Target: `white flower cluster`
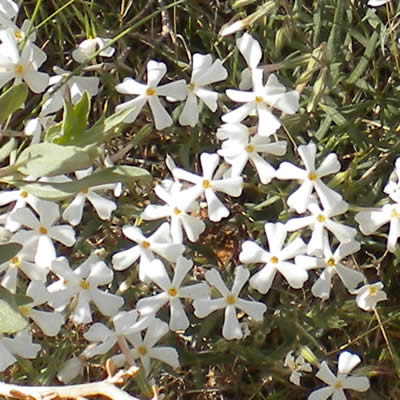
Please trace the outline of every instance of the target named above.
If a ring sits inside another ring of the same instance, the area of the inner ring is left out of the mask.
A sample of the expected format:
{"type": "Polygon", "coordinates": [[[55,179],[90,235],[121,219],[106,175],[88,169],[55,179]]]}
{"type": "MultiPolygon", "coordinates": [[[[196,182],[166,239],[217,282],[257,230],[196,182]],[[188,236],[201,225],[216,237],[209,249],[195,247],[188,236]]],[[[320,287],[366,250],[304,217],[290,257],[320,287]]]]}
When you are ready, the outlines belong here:
{"type": "MultiPolygon", "coordinates": [[[[360,250],[356,229],[344,223],[349,207],[340,194],[327,185],[326,177],[339,172],[341,166],[336,154],[321,155],[314,141],[297,147],[300,166],[276,159],[286,154],[288,143],[276,135],[282,123],[278,116],[297,113],[301,95],[295,90],[287,90],[274,73],[267,76],[259,65],[264,51],[255,39],[246,33],[237,40],[237,47],[248,65],[241,75],[240,90],[228,89],[225,95],[240,106],[224,114],[216,136],[222,145],[213,153],[200,153],[196,172],[188,171],[176,165],[170,156],[166,162],[173,179],[163,179],[153,190],[163,204],[148,204],[134,225],[128,224],[122,227],[122,233],[135,245],[112,254],[111,263],[117,274],[133,265],[138,265],[138,279],[149,288],[148,296],[140,298],[136,304],[125,304],[122,289],[117,296],[113,292],[114,272],[100,256],[94,253],[71,269],[72,260],[65,258],[61,245],[70,248],[76,244],[75,228],[82,222],[87,199],[101,220],[110,220],[118,202],[97,193],[115,189],[115,184],[93,186],[80,192],[60,211],[60,204],[38,198],[23,190],[3,190],[0,194],[1,207],[13,203],[2,216],[4,227],[9,233],[8,241],[22,244],[22,251],[0,266],[1,285],[15,294],[29,281],[25,291],[34,301],[20,307],[21,314],[35,322],[46,336],[56,336],[67,319],[76,324],[92,324],[84,336],[89,344],[78,360],[83,360],[110,352],[121,336],[127,340],[131,359],[139,359],[147,374],[151,372],[151,358],[157,359],[175,368],[179,367],[178,352],[172,347],[155,344],[170,331],[183,332],[195,325],[215,311],[224,309],[223,337],[229,341],[245,337],[237,315],[260,324],[268,308],[263,302],[251,300],[243,289],[246,285],[264,295],[272,288],[276,274],[280,273],[291,288],[300,290],[317,269],[322,271],[311,287],[312,295],[324,300],[329,299],[336,274],[361,308],[368,311],[375,309],[377,302],[386,299],[382,282],[368,284],[363,272],[352,267],[348,257],[360,250]],[[262,238],[243,240],[239,257],[241,264],[235,267],[233,281],[228,286],[217,268],[208,268],[202,280],[193,276],[194,266],[186,240],[193,243],[199,240],[209,224],[219,222],[230,215],[230,197],[239,198],[252,170],[246,164],[254,168],[260,182],[265,186],[273,180],[298,182],[299,186],[286,199],[289,215],[298,214],[284,222],[264,221],[266,244],[262,238]],[[93,310],[111,319],[113,327],[93,320],[93,310]],[[142,221],[163,220],[153,231],[139,227],[142,221]],[[158,318],[166,305],[169,309],[168,323],[158,318]],[[18,275],[21,271],[26,276],[21,280],[18,275]]],[[[41,142],[40,131],[55,123],[55,113],[61,109],[64,99],[76,104],[85,92],[91,97],[98,93],[99,79],[94,76],[69,76],[69,72],[54,67],[55,76],[38,71],[47,56],[36,44],[34,32],[28,36],[12,22],[19,9],[11,0],[1,0],[0,61],[0,88],[11,82],[25,81],[33,93],[44,93],[44,101],[37,119],[27,122],[26,133],[34,136],[32,143],[41,142]],[[19,48],[20,38],[25,38],[23,50],[19,48]]],[[[213,61],[212,55],[193,54],[190,83],[182,80],[160,84],[167,71],[165,63],[152,60],[147,63],[147,83],[143,84],[132,78],[126,78],[115,87],[119,93],[135,97],[117,106],[116,111],[129,110],[124,122],[133,123],[148,102],[156,129],[162,130],[173,125],[174,121],[167,111],[162,98],[170,102],[185,101],[178,119],[180,125],[193,127],[199,123],[201,101],[214,113],[218,107],[218,94],[208,86],[227,78],[227,71],[219,59],[213,61]]],[[[395,203],[385,205],[382,209],[362,211],[355,216],[362,233],[369,235],[390,221],[387,250],[394,252],[400,232],[399,220],[400,212],[400,160],[397,160],[395,174],[384,190],[395,203]]],[[[368,379],[347,376],[360,361],[358,356],[345,352],[339,356],[338,375],[334,376],[324,361],[316,376],[330,386],[311,393],[308,399],[344,398],[343,389],[368,390],[368,379]]],[[[10,337],[0,337],[0,372],[16,361],[15,356],[35,358],[41,346],[32,343],[32,334],[27,330],[10,337]]],[[[99,48],[101,57],[111,57],[114,51],[106,38],[86,39],[71,55],[79,63],[86,62],[99,48]]],[[[312,369],[302,359],[287,355],[285,363],[293,372],[291,381],[298,385],[301,371],[308,372],[312,369]]],[[[75,368],[74,374],[69,367],[58,375],[65,381],[72,380],[81,368],[75,368]]],[[[125,353],[110,357],[116,367],[128,361],[125,353]]],[[[74,173],[78,181],[91,175],[95,171],[91,168],[74,173]]],[[[46,178],[60,182],[76,182],[71,177],[46,178]]]]}

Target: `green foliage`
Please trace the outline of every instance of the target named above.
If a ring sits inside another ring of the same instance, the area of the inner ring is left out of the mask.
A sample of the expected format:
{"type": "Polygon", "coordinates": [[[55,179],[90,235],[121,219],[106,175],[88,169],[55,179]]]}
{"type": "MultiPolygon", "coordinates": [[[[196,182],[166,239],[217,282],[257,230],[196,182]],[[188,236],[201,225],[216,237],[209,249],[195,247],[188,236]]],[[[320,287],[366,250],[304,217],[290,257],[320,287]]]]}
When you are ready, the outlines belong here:
{"type": "Polygon", "coordinates": [[[11,87],[3,93],[0,97],[0,125],[3,125],[4,123],[12,114],[23,106],[27,97],[28,91],[26,84],[22,83],[11,87]]]}

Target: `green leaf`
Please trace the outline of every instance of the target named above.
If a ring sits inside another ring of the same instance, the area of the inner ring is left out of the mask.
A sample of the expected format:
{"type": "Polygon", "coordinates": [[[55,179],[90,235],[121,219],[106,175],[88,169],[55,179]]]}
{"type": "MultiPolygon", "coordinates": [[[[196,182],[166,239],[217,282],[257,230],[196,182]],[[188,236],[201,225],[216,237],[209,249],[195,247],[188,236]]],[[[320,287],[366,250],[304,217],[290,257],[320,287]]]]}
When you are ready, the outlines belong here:
{"type": "Polygon", "coordinates": [[[98,148],[95,144],[81,148],[74,146],[64,146],[52,143],[40,143],[27,147],[21,154],[17,160],[17,164],[21,165],[16,169],[23,174],[37,178],[47,176],[53,176],[72,172],[90,167],[98,155],[98,148]]]}
{"type": "Polygon", "coordinates": [[[8,118],[11,115],[20,108],[22,107],[27,97],[28,90],[26,84],[22,83],[21,84],[13,86],[0,96],[0,125],[2,125],[8,118]]]}
{"type": "Polygon", "coordinates": [[[88,93],[84,92],[79,102],[74,105],[67,101],[65,101],[64,106],[64,115],[62,127],[62,136],[53,140],[58,144],[62,144],[66,145],[71,144],[76,144],[76,142],[85,132],[87,125],[88,117],[90,109],[90,99],[88,93]]]}
{"type": "Polygon", "coordinates": [[[89,176],[82,179],[64,183],[35,183],[19,182],[13,183],[18,187],[38,197],[49,200],[60,200],[68,198],[81,191],[81,190],[100,185],[113,183],[124,182],[128,184],[134,181],[139,181],[145,184],[149,184],[151,181],[151,176],[149,172],[139,167],[127,166],[119,166],[101,170],[89,176]]]}
{"type": "Polygon", "coordinates": [[[23,246],[21,244],[15,243],[8,243],[6,244],[0,245],[0,264],[2,264],[6,262],[12,258],[12,257],[16,256],[23,246]]]}
{"type": "Polygon", "coordinates": [[[23,329],[28,325],[28,321],[17,311],[7,302],[4,300],[0,299],[0,332],[2,333],[11,334],[19,331],[23,329]]]}
{"type": "Polygon", "coordinates": [[[0,148],[0,162],[4,161],[16,147],[17,143],[17,140],[14,138],[10,138],[9,141],[0,148]]]}

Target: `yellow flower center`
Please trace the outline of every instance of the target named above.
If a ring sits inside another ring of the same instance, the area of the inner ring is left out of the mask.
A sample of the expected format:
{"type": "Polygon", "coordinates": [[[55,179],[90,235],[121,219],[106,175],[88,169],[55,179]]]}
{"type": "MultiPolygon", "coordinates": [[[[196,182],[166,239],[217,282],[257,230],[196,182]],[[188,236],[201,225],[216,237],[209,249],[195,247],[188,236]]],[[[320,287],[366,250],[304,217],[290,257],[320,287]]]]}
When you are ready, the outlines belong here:
{"type": "Polygon", "coordinates": [[[255,148],[253,145],[249,144],[250,145],[245,146],[245,151],[249,153],[250,153],[254,152],[255,148]]]}
{"type": "Polygon", "coordinates": [[[308,176],[308,179],[311,181],[315,181],[317,178],[317,174],[314,172],[310,172],[308,176]]]}
{"type": "Polygon", "coordinates": [[[29,315],[31,311],[31,307],[25,305],[23,306],[18,307],[19,310],[22,315],[26,317],[29,317],[29,315]]]}
{"type": "Polygon", "coordinates": [[[228,295],[226,298],[226,302],[228,305],[232,305],[235,304],[235,296],[232,295],[228,295]]]}
{"type": "Polygon", "coordinates": [[[18,75],[22,75],[24,71],[24,69],[23,65],[19,64],[16,64],[15,67],[15,73],[18,75]]]}
{"type": "Polygon", "coordinates": [[[330,267],[334,267],[336,264],[335,260],[332,258],[331,258],[327,261],[327,265],[330,267]]]}
{"type": "Polygon", "coordinates": [[[83,278],[80,282],[80,287],[85,290],[89,289],[89,285],[90,286],[88,282],[84,279],[83,278]]]}
{"type": "Polygon", "coordinates": [[[275,264],[277,264],[279,261],[277,257],[276,256],[272,256],[270,260],[270,263],[275,264]]]}
{"type": "Polygon", "coordinates": [[[175,207],[173,211],[173,212],[175,215],[179,215],[183,212],[182,211],[175,207]]]}
{"type": "Polygon", "coordinates": [[[209,180],[203,180],[202,185],[204,189],[207,189],[211,187],[211,184],[209,180]]]}
{"type": "Polygon", "coordinates": [[[334,388],[337,389],[341,389],[343,388],[343,384],[342,381],[338,380],[337,380],[334,385],[334,388]]]}
{"type": "Polygon", "coordinates": [[[146,96],[151,96],[155,95],[156,92],[155,89],[151,88],[146,89],[146,93],[145,91],[146,96]]]}
{"type": "Polygon", "coordinates": [[[25,198],[27,198],[28,194],[26,191],[22,191],[20,194],[20,197],[25,198]]]}
{"type": "Polygon", "coordinates": [[[138,346],[137,349],[138,353],[143,356],[147,354],[147,350],[145,346],[138,346]]]}
{"type": "Polygon", "coordinates": [[[399,212],[395,209],[394,208],[391,212],[391,217],[394,218],[399,218],[400,216],[399,212]]]}
{"type": "Polygon", "coordinates": [[[39,233],[43,235],[46,235],[48,231],[45,227],[41,226],[39,229],[39,233]]]}
{"type": "Polygon", "coordinates": [[[327,218],[323,215],[321,214],[317,216],[317,221],[321,223],[325,221],[326,219],[327,218]]]}
{"type": "Polygon", "coordinates": [[[191,82],[187,85],[188,91],[193,91],[195,88],[195,83],[191,82]]]}
{"type": "Polygon", "coordinates": [[[378,289],[376,287],[372,286],[373,287],[369,287],[368,291],[371,296],[376,296],[378,292],[378,289]]]}
{"type": "Polygon", "coordinates": [[[88,193],[88,188],[83,188],[82,190],[81,188],[81,193],[86,194],[88,193]]]}
{"type": "Polygon", "coordinates": [[[13,257],[9,260],[10,264],[14,267],[19,267],[20,265],[20,260],[18,256],[15,256],[13,257]]]}
{"type": "Polygon", "coordinates": [[[175,297],[177,294],[177,290],[174,288],[170,288],[168,291],[168,295],[172,297],[175,297]]]}
{"type": "Polygon", "coordinates": [[[24,36],[24,33],[21,31],[16,31],[14,34],[15,39],[18,41],[22,40],[24,36]]]}
{"type": "Polygon", "coordinates": [[[150,247],[150,243],[147,241],[145,240],[141,242],[141,247],[145,248],[143,249],[148,249],[150,247]]]}
{"type": "Polygon", "coordinates": [[[262,101],[264,101],[262,96],[256,96],[255,101],[255,102],[259,104],[262,103],[264,102],[262,101]]]}

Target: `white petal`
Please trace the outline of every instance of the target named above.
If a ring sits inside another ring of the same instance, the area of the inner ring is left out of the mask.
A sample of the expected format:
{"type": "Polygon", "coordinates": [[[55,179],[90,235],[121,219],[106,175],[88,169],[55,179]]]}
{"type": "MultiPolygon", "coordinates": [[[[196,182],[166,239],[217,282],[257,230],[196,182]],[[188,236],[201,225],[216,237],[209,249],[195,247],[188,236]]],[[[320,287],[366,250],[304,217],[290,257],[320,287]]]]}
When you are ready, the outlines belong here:
{"type": "Polygon", "coordinates": [[[367,391],[370,387],[370,382],[368,378],[366,377],[347,377],[344,382],[343,384],[343,388],[346,389],[351,389],[359,392],[363,392],[367,391]]]}
{"type": "Polygon", "coordinates": [[[234,282],[232,287],[231,292],[235,297],[238,296],[243,287],[246,283],[250,276],[250,271],[246,268],[242,266],[238,266],[237,268],[236,266],[235,273],[234,271],[235,277],[234,282]]]}
{"type": "Polygon", "coordinates": [[[186,100],[184,107],[179,117],[179,123],[183,126],[191,126],[192,128],[198,123],[199,119],[199,115],[197,99],[196,97],[193,93],[189,93],[186,100]]]}
{"type": "Polygon", "coordinates": [[[173,368],[179,368],[180,364],[179,363],[179,357],[177,352],[174,348],[170,347],[165,347],[159,346],[161,347],[152,348],[149,352],[152,358],[157,359],[169,365],[173,368]]]}
{"type": "Polygon", "coordinates": [[[115,295],[111,293],[106,293],[98,289],[90,289],[90,293],[92,300],[96,305],[99,310],[103,315],[112,317],[112,316],[116,315],[120,307],[124,304],[124,300],[122,297],[115,295]]]}
{"type": "Polygon", "coordinates": [[[299,107],[299,103],[300,93],[295,90],[294,90],[282,94],[275,103],[274,106],[285,113],[290,115],[295,113],[298,111],[299,107]]]}
{"type": "Polygon", "coordinates": [[[167,68],[165,64],[161,62],[157,62],[153,60],[150,60],[147,64],[147,82],[149,87],[156,87],[159,83],[164,75],[166,74],[167,70],[167,68]]]}
{"type": "Polygon", "coordinates": [[[230,292],[226,286],[219,273],[216,269],[213,269],[206,272],[205,277],[207,281],[210,285],[215,287],[224,297],[230,294],[230,292]]]}
{"type": "Polygon", "coordinates": [[[248,66],[255,69],[258,65],[262,57],[262,50],[260,45],[258,41],[253,38],[250,34],[246,33],[236,40],[236,45],[241,53],[245,59],[248,66]]]}
{"type": "Polygon", "coordinates": [[[275,134],[280,127],[281,123],[277,117],[271,112],[269,108],[263,105],[257,105],[258,120],[259,118],[258,123],[257,134],[263,136],[269,136],[275,134]]]}
{"type": "Polygon", "coordinates": [[[226,302],[224,298],[212,299],[201,298],[199,299],[195,299],[193,302],[194,311],[194,315],[198,318],[204,318],[215,311],[226,307],[226,302]]]}
{"type": "Polygon", "coordinates": [[[286,238],[287,234],[286,226],[281,223],[266,223],[264,227],[265,231],[268,241],[270,252],[275,255],[280,252],[282,248],[286,238]]]}
{"type": "Polygon", "coordinates": [[[238,298],[237,300],[236,298],[236,307],[243,311],[244,312],[248,315],[255,321],[259,322],[263,321],[263,316],[266,310],[267,310],[267,306],[264,304],[260,302],[251,301],[238,298]]]}
{"type": "Polygon", "coordinates": [[[310,142],[310,143],[306,145],[302,145],[298,147],[298,152],[303,161],[304,164],[308,172],[314,172],[315,170],[315,164],[316,150],[316,145],[312,142],[310,142]]]}
{"type": "Polygon", "coordinates": [[[277,264],[277,268],[281,274],[285,277],[286,280],[292,288],[298,289],[302,287],[304,283],[308,278],[308,272],[297,265],[287,262],[282,262],[277,264]]]}
{"type": "Polygon", "coordinates": [[[165,291],[169,290],[171,286],[171,282],[167,273],[166,269],[164,265],[159,259],[156,259],[152,261],[150,266],[147,272],[147,276],[154,282],[162,289],[165,291]]]}
{"type": "Polygon", "coordinates": [[[165,305],[169,300],[168,294],[165,292],[163,292],[156,295],[149,297],[142,298],[136,303],[136,307],[137,309],[141,314],[142,315],[146,315],[153,314],[157,313],[159,309],[165,305]]]}
{"type": "Polygon", "coordinates": [[[307,175],[307,173],[302,169],[288,162],[282,162],[276,172],[276,178],[279,179],[284,180],[301,179],[305,179],[307,175]]]}
{"type": "Polygon", "coordinates": [[[336,271],[338,275],[342,281],[345,287],[350,291],[354,290],[365,278],[363,274],[359,271],[346,267],[340,264],[336,264],[336,271]]]}
{"type": "Polygon", "coordinates": [[[260,293],[265,294],[270,290],[273,281],[276,273],[276,268],[274,264],[268,264],[258,272],[252,276],[249,282],[251,287],[259,291],[260,293]]]}
{"type": "Polygon", "coordinates": [[[313,184],[310,180],[305,180],[297,190],[288,197],[287,203],[290,207],[295,209],[297,213],[301,214],[304,213],[310,204],[312,199],[311,195],[313,188],[313,184]]]}
{"type": "Polygon", "coordinates": [[[173,120],[172,119],[167,112],[157,96],[151,96],[148,100],[153,115],[155,126],[157,130],[162,130],[172,125],[173,124],[173,120]]]}
{"type": "Polygon", "coordinates": [[[240,339],[243,337],[243,333],[236,315],[236,308],[232,305],[228,305],[225,309],[225,316],[222,334],[226,339],[231,340],[236,339],[240,339]]]}
{"type": "Polygon", "coordinates": [[[259,155],[256,153],[252,153],[249,157],[251,161],[256,169],[261,182],[262,183],[266,185],[267,184],[271,182],[271,181],[275,176],[275,169],[265,160],[259,155]]]}
{"type": "Polygon", "coordinates": [[[186,97],[187,93],[187,89],[185,80],[180,80],[178,81],[174,81],[158,87],[156,90],[157,95],[160,96],[166,96],[168,101],[168,97],[175,101],[180,100],[184,100],[186,97]]]}
{"type": "Polygon", "coordinates": [[[255,263],[264,263],[268,262],[270,258],[270,254],[263,249],[255,243],[250,241],[245,241],[242,245],[242,250],[239,256],[239,261],[246,264],[255,263]]]}
{"type": "Polygon", "coordinates": [[[320,276],[317,281],[313,284],[312,289],[312,294],[316,297],[318,297],[322,299],[328,299],[330,295],[330,291],[332,275],[333,272],[328,268],[325,268],[322,272],[320,276]]]}
{"type": "Polygon", "coordinates": [[[333,391],[334,390],[330,387],[325,387],[311,392],[307,399],[308,400],[326,400],[332,395],[333,391]]]}
{"type": "Polygon", "coordinates": [[[119,252],[113,255],[112,260],[113,268],[118,271],[124,270],[134,263],[139,257],[141,253],[140,250],[140,246],[135,246],[127,250],[119,252]]]}
{"type": "Polygon", "coordinates": [[[170,322],[169,326],[172,331],[182,330],[186,330],[189,326],[189,320],[185,312],[181,302],[178,298],[175,297],[170,299],[170,322]]]}
{"type": "Polygon", "coordinates": [[[236,123],[240,122],[248,116],[255,108],[254,104],[251,102],[244,104],[238,108],[225,114],[221,117],[222,121],[228,123],[236,123]]]}
{"type": "Polygon", "coordinates": [[[353,241],[357,233],[356,229],[353,228],[335,221],[328,219],[325,222],[325,224],[326,228],[332,232],[341,243],[347,243],[353,241]]]}
{"type": "Polygon", "coordinates": [[[75,226],[79,224],[82,218],[83,210],[86,198],[83,193],[78,193],[71,203],[68,206],[64,211],[62,216],[64,220],[68,221],[71,225],[75,226]]]}
{"type": "Polygon", "coordinates": [[[75,237],[75,232],[73,228],[71,226],[67,225],[56,225],[58,226],[53,226],[48,229],[48,236],[61,243],[68,247],[72,247],[76,240],[75,237]]]}
{"type": "Polygon", "coordinates": [[[380,210],[372,211],[361,211],[355,215],[355,220],[359,223],[361,232],[366,235],[369,235],[377,231],[380,227],[389,222],[391,218],[390,214],[384,209],[380,210]]]}
{"type": "Polygon", "coordinates": [[[217,102],[218,98],[218,94],[217,92],[202,88],[200,88],[195,91],[196,94],[212,112],[216,111],[218,107],[217,102]]]}
{"type": "Polygon", "coordinates": [[[58,333],[61,327],[64,323],[64,319],[61,313],[55,312],[47,312],[36,310],[32,310],[31,317],[38,325],[45,335],[50,336],[56,336],[58,333]]]}
{"type": "Polygon", "coordinates": [[[37,71],[32,69],[24,73],[23,77],[25,81],[31,90],[35,93],[40,93],[44,92],[48,85],[49,81],[49,75],[45,73],[37,71]]]}
{"type": "Polygon", "coordinates": [[[347,351],[344,351],[340,353],[338,361],[338,373],[346,375],[348,375],[361,361],[360,357],[356,354],[351,353],[347,351]]]}
{"type": "Polygon", "coordinates": [[[212,190],[208,189],[205,190],[205,195],[207,203],[208,209],[208,216],[211,221],[215,222],[219,222],[223,218],[227,217],[229,215],[229,211],[218,198],[212,190]]]}
{"type": "Polygon", "coordinates": [[[181,218],[182,224],[186,234],[188,238],[191,242],[196,242],[201,234],[203,233],[206,227],[204,222],[201,220],[195,217],[188,215],[183,215],[181,218]]]}
{"type": "Polygon", "coordinates": [[[126,117],[124,121],[126,123],[133,123],[136,119],[137,117],[140,113],[143,107],[146,103],[148,99],[144,96],[140,96],[136,98],[123,103],[116,106],[116,112],[127,109],[132,109],[132,112],[127,116],[126,117]]]}
{"type": "Polygon", "coordinates": [[[125,78],[122,83],[116,85],[115,90],[116,88],[116,91],[122,94],[137,95],[141,95],[145,94],[146,86],[142,84],[131,78],[125,78]]]}
{"type": "Polygon", "coordinates": [[[341,195],[330,188],[324,183],[320,180],[318,179],[313,182],[314,183],[314,187],[318,195],[324,209],[333,209],[343,200],[341,195]]]}
{"type": "Polygon", "coordinates": [[[92,204],[96,211],[98,215],[101,219],[106,220],[110,219],[112,212],[116,210],[117,206],[116,203],[111,200],[104,198],[93,192],[89,192],[86,196],[90,203],[92,204]]]}
{"type": "Polygon", "coordinates": [[[52,240],[46,235],[40,235],[38,242],[38,245],[35,257],[35,262],[40,266],[49,267],[52,261],[56,259],[56,252],[52,240]]]}

